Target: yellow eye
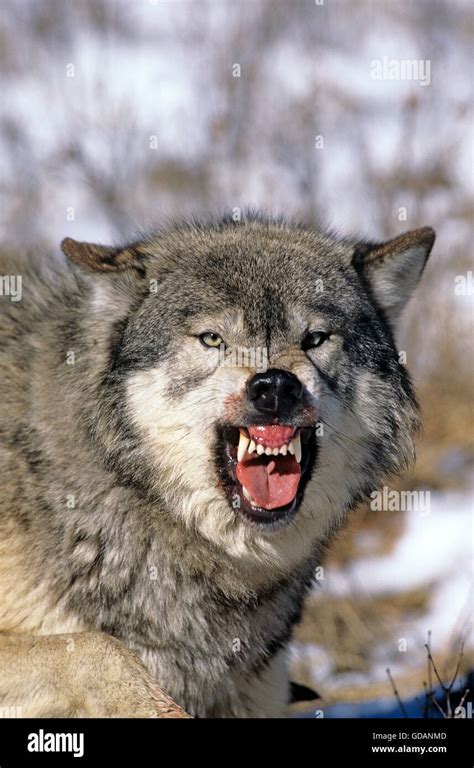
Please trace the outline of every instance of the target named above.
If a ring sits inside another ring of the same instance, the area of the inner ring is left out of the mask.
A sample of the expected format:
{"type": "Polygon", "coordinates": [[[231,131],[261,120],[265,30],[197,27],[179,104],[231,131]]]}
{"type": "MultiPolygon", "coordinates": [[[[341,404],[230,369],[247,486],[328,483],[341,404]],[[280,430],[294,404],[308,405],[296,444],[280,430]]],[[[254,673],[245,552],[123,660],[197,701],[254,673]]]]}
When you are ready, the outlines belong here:
{"type": "Polygon", "coordinates": [[[224,344],[222,337],[218,334],[210,331],[208,331],[199,335],[198,337],[203,345],[207,347],[211,347],[216,348],[221,346],[221,344],[224,344]]]}
{"type": "Polygon", "coordinates": [[[302,342],[302,349],[305,351],[316,348],[320,346],[330,337],[329,333],[321,331],[311,331],[313,332],[308,332],[302,342]]]}

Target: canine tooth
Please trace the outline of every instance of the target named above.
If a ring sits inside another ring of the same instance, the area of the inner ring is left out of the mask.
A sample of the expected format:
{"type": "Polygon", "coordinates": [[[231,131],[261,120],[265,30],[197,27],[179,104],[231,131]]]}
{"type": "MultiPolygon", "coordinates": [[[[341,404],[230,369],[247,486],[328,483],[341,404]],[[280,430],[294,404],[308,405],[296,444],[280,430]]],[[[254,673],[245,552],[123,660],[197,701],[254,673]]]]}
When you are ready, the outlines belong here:
{"type": "Polygon", "coordinates": [[[237,457],[238,463],[242,460],[247,450],[247,448],[251,440],[245,436],[241,432],[240,434],[237,457]]]}
{"type": "Polygon", "coordinates": [[[294,455],[295,453],[295,448],[292,440],[288,445],[288,450],[291,455],[294,455]]]}
{"type": "Polygon", "coordinates": [[[253,506],[258,506],[255,501],[245,487],[246,486],[242,486],[242,488],[243,494],[247,501],[253,506]]]}
{"type": "Polygon", "coordinates": [[[278,448],[273,448],[273,451],[272,452],[274,456],[275,456],[279,455],[280,449],[278,448]]]}
{"type": "Polygon", "coordinates": [[[282,446],[281,446],[280,450],[280,454],[284,455],[285,456],[287,455],[288,447],[288,445],[286,444],[282,446]]]}
{"type": "Polygon", "coordinates": [[[298,463],[301,463],[302,455],[301,439],[301,435],[299,434],[294,438],[293,442],[295,453],[295,458],[298,463]]]}
{"type": "Polygon", "coordinates": [[[272,449],[269,447],[268,446],[265,450],[265,453],[267,456],[272,455],[272,449]]]}
{"type": "Polygon", "coordinates": [[[256,447],[257,453],[258,455],[262,455],[265,451],[264,447],[263,445],[259,443],[256,447]]]}
{"type": "Polygon", "coordinates": [[[256,445],[255,441],[251,440],[247,450],[249,454],[253,453],[256,449],[256,445]]]}

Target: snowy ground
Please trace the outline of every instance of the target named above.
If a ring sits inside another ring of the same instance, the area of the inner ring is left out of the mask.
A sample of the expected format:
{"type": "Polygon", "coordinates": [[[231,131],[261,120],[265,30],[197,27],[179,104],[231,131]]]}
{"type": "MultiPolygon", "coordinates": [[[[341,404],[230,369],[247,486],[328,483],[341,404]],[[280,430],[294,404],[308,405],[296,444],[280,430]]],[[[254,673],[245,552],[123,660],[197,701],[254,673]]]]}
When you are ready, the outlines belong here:
{"type": "Polygon", "coordinates": [[[332,660],[324,648],[310,644],[294,644],[292,658],[310,661],[315,687],[322,686],[326,692],[349,686],[357,687],[386,680],[386,668],[390,667],[394,677],[402,676],[411,668],[420,667],[425,664],[426,654],[424,647],[430,630],[433,654],[445,652],[451,642],[462,634],[467,650],[474,647],[471,624],[473,601],[473,526],[474,494],[471,489],[462,493],[432,493],[429,509],[419,512],[407,510],[404,530],[392,552],[380,557],[361,557],[344,571],[334,568],[328,568],[315,597],[316,601],[324,599],[326,595],[369,598],[384,595],[394,595],[420,587],[425,588],[429,596],[427,613],[403,626],[403,637],[394,637],[389,643],[383,642],[374,648],[368,675],[357,673],[335,675],[332,660]],[[399,651],[399,640],[406,640],[406,651],[399,651]]]}

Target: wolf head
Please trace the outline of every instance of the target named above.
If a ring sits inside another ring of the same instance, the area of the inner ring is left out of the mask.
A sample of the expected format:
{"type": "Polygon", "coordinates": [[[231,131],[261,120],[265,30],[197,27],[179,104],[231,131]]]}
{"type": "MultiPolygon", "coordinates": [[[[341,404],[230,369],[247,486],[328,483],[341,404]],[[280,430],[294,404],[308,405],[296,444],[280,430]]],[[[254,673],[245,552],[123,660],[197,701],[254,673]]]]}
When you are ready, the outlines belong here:
{"type": "Polygon", "coordinates": [[[383,244],[351,242],[281,220],[252,217],[240,222],[225,219],[216,223],[179,225],[125,247],[113,248],[64,240],[63,251],[80,269],[89,288],[88,310],[107,343],[108,354],[101,365],[99,389],[92,422],[102,459],[121,479],[157,501],[157,512],[176,526],[185,526],[231,556],[292,566],[340,525],[346,511],[376,488],[386,476],[399,472],[413,457],[413,436],[418,424],[418,409],[408,375],[399,358],[392,334],[398,317],[419,280],[434,241],[432,229],[420,229],[383,244]]]}

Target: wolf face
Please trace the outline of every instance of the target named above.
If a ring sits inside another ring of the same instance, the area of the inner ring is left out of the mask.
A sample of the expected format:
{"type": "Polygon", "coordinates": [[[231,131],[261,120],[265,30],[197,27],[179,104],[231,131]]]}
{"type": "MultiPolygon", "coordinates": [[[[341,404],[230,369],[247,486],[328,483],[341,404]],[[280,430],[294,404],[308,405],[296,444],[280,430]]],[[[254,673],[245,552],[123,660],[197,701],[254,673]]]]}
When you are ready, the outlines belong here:
{"type": "Polygon", "coordinates": [[[383,245],[350,242],[281,221],[250,217],[238,224],[232,221],[178,226],[127,247],[114,249],[65,240],[62,248],[71,260],[90,273],[90,311],[103,317],[111,339],[110,362],[104,367],[101,391],[92,419],[96,442],[111,467],[150,498],[156,497],[170,520],[195,532],[250,567],[258,563],[286,569],[302,559],[338,526],[346,511],[380,484],[384,477],[400,471],[413,457],[413,436],[418,424],[418,410],[407,372],[399,362],[392,329],[422,272],[435,236],[428,228],[409,233],[383,245]]]}

